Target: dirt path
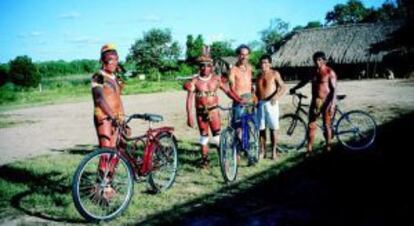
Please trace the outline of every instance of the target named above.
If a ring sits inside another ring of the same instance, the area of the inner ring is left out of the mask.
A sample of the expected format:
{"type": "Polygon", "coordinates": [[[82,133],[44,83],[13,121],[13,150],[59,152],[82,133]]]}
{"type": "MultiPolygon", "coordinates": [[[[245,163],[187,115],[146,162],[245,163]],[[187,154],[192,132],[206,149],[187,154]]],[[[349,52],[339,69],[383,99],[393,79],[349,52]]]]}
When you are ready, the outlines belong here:
{"type": "MultiPolygon", "coordinates": [[[[92,120],[92,101],[60,104],[0,112],[0,119],[17,123],[13,127],[5,128],[0,128],[0,166],[18,160],[45,154],[58,153],[63,150],[83,145],[97,144],[97,142],[92,120]]],[[[369,81],[339,81],[339,93],[348,95],[343,108],[349,110],[358,108],[367,110],[373,114],[379,123],[386,121],[405,112],[414,111],[414,80],[373,80],[369,81]]],[[[198,130],[186,128],[185,101],[186,93],[182,91],[175,92],[133,95],[123,97],[125,109],[127,114],[138,112],[142,113],[149,112],[163,115],[165,120],[161,125],[173,125],[176,129],[176,136],[180,139],[198,139],[198,130]]],[[[145,123],[132,124],[135,133],[141,133],[147,128],[145,123]]],[[[281,101],[283,111],[285,105],[291,103],[291,97],[284,97],[281,101]]],[[[301,89],[305,94],[309,94],[310,90],[309,85],[301,89]]],[[[223,103],[229,103],[229,98],[222,96],[223,103]]]]}

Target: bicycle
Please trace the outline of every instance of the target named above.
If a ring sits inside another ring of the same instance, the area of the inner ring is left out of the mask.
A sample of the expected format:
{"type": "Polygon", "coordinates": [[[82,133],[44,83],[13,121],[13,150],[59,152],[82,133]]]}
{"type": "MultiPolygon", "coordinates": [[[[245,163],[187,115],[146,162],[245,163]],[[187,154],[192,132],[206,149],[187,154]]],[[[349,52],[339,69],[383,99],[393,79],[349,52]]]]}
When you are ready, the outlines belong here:
{"type": "Polygon", "coordinates": [[[163,120],[162,116],[153,114],[133,114],[126,119],[123,123],[115,123],[115,130],[118,135],[115,149],[100,148],[89,154],[84,157],[77,168],[73,178],[72,191],[72,195],[75,206],[78,211],[83,217],[89,221],[109,221],[125,211],[133,195],[134,186],[134,182],[140,182],[147,177],[150,187],[156,192],[161,192],[171,187],[175,180],[177,169],[177,147],[175,135],[173,135],[174,127],[166,127],[152,128],[152,122],[160,122],[163,120]],[[141,119],[149,122],[149,126],[144,135],[132,137],[128,137],[128,123],[133,119],[141,119]],[[139,148],[143,148],[143,153],[139,153],[139,148]]]}
{"type": "Polygon", "coordinates": [[[232,123],[232,116],[231,111],[234,107],[227,108],[225,107],[219,106],[220,109],[224,111],[230,111],[228,118],[228,125],[221,133],[219,148],[219,156],[221,172],[226,183],[236,180],[238,169],[238,155],[239,151],[244,151],[248,157],[248,164],[251,165],[259,161],[259,151],[258,128],[255,116],[255,105],[251,104],[243,104],[238,107],[245,108],[249,107],[251,111],[248,112],[249,109],[245,109],[248,113],[244,112],[239,120],[232,123]]]}
{"type": "MultiPolygon", "coordinates": [[[[377,127],[376,123],[372,116],[361,110],[354,110],[346,112],[341,111],[337,103],[331,124],[331,127],[333,131],[333,136],[336,136],[340,144],[349,150],[361,150],[369,148],[374,142],[376,137],[377,127]]],[[[279,136],[279,149],[282,151],[300,150],[305,144],[306,138],[307,138],[308,126],[301,116],[301,114],[308,115],[308,111],[303,108],[310,106],[301,102],[308,97],[300,93],[293,93],[293,102],[295,106],[295,99],[298,99],[296,109],[294,113],[289,113],[282,116],[279,121],[280,125],[279,136]]],[[[338,102],[346,98],[346,95],[337,95],[338,102]]],[[[320,123],[316,123],[318,127],[323,130],[323,127],[320,123]]]]}

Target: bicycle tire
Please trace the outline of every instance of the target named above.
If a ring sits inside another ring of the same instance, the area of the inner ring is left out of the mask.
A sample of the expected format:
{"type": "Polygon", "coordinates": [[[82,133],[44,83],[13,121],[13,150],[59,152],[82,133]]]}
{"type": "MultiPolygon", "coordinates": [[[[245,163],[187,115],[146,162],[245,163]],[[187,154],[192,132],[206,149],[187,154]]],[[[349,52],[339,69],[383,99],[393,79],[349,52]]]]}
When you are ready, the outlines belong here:
{"type": "Polygon", "coordinates": [[[307,132],[307,126],[303,119],[299,117],[294,114],[286,114],[281,116],[279,120],[278,147],[279,150],[285,152],[293,151],[297,151],[301,149],[305,145],[307,132]]]}
{"type": "Polygon", "coordinates": [[[177,171],[178,160],[177,149],[177,145],[175,137],[169,133],[163,133],[158,136],[158,142],[154,150],[152,157],[152,165],[153,169],[149,175],[148,181],[152,189],[156,192],[161,192],[166,190],[170,188],[173,184],[175,180],[177,171]]]}
{"type": "Polygon", "coordinates": [[[335,134],[340,142],[346,149],[351,150],[361,150],[369,148],[374,142],[376,137],[377,130],[377,126],[375,121],[371,115],[366,112],[359,110],[354,110],[348,112],[341,116],[336,125],[335,130],[335,134]]]}
{"type": "Polygon", "coordinates": [[[237,153],[237,147],[235,137],[235,131],[232,127],[228,127],[221,132],[220,144],[219,149],[219,159],[220,167],[223,178],[226,183],[232,182],[236,180],[238,170],[237,153]]]}
{"type": "Polygon", "coordinates": [[[259,154],[260,156],[259,149],[259,132],[257,127],[253,120],[249,120],[248,122],[249,134],[249,148],[248,152],[251,157],[253,157],[253,159],[257,164],[259,161],[259,154]]]}
{"type": "Polygon", "coordinates": [[[97,149],[97,150],[85,156],[80,163],[75,172],[72,184],[72,197],[77,210],[87,221],[109,221],[125,211],[131,200],[133,193],[134,184],[133,180],[134,176],[131,166],[127,160],[122,156],[117,155],[113,150],[107,149],[97,149]],[[112,156],[116,154],[119,159],[114,168],[112,179],[104,179],[107,177],[102,178],[98,170],[102,155],[112,156]],[[106,199],[105,196],[108,191],[116,192],[111,194],[110,198],[106,199]],[[110,188],[113,190],[104,190],[110,188]]]}

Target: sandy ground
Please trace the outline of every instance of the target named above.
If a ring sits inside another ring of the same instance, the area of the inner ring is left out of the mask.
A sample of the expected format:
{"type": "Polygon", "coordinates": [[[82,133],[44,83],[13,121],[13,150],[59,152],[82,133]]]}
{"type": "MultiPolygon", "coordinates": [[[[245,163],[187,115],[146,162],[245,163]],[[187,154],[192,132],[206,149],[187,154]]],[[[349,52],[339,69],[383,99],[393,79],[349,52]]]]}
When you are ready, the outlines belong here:
{"type": "MultiPolygon", "coordinates": [[[[17,123],[11,127],[0,129],[0,165],[23,159],[45,154],[59,153],[64,150],[85,145],[95,145],[97,141],[92,119],[93,108],[92,101],[87,101],[76,103],[67,103],[13,110],[0,112],[0,120],[17,123]]],[[[403,113],[414,110],[414,80],[368,80],[364,81],[340,81],[338,85],[339,94],[348,94],[342,105],[344,110],[361,109],[366,110],[374,115],[378,123],[384,122],[403,113]]],[[[178,139],[192,139],[196,141],[199,130],[186,127],[185,99],[187,94],[183,91],[164,93],[132,95],[122,97],[127,114],[148,112],[160,114],[164,116],[165,121],[156,126],[169,125],[176,127],[175,133],[178,139]]],[[[148,127],[144,122],[132,124],[134,133],[142,133],[148,127]]],[[[286,112],[287,106],[291,106],[291,96],[284,96],[281,101],[281,110],[286,112]]],[[[310,86],[308,85],[300,90],[307,95],[310,91],[310,86]]],[[[222,94],[221,100],[223,104],[229,104],[229,99],[222,94]]]]}

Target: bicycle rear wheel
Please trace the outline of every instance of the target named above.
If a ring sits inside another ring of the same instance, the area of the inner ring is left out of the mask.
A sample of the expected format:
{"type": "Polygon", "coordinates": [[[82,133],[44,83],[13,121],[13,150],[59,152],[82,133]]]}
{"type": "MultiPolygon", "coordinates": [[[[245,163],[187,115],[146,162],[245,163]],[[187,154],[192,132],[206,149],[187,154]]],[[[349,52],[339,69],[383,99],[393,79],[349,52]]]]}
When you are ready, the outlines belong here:
{"type": "Polygon", "coordinates": [[[232,127],[228,127],[221,132],[219,152],[220,166],[222,175],[226,183],[236,180],[238,168],[237,157],[237,149],[236,144],[237,140],[235,138],[235,131],[232,127]]]}
{"type": "Polygon", "coordinates": [[[106,149],[98,149],[83,158],[78,167],[73,178],[72,187],[72,197],[76,208],[81,215],[86,219],[90,221],[108,220],[112,219],[123,212],[128,205],[133,194],[133,172],[130,165],[126,159],[112,150],[106,149]]]}
{"type": "Polygon", "coordinates": [[[360,150],[368,148],[373,144],[376,136],[376,123],[374,119],[367,113],[363,111],[358,110],[354,110],[346,113],[339,119],[336,128],[336,135],[341,144],[346,148],[350,150],[360,150]]]}
{"type": "Polygon", "coordinates": [[[303,119],[293,114],[287,114],[282,116],[279,120],[278,149],[284,152],[292,151],[296,151],[302,148],[305,144],[307,132],[307,126],[303,119]]]}
{"type": "Polygon", "coordinates": [[[153,169],[149,175],[149,183],[152,189],[157,192],[165,191],[173,185],[176,176],[178,163],[177,148],[176,142],[174,137],[172,134],[164,133],[158,137],[158,143],[155,148],[152,157],[152,165],[153,169]]]}

